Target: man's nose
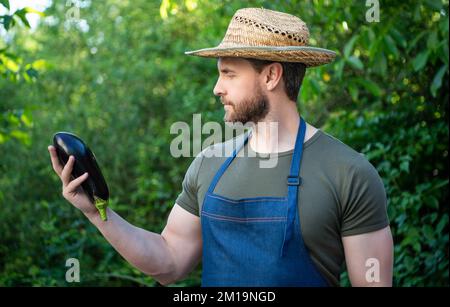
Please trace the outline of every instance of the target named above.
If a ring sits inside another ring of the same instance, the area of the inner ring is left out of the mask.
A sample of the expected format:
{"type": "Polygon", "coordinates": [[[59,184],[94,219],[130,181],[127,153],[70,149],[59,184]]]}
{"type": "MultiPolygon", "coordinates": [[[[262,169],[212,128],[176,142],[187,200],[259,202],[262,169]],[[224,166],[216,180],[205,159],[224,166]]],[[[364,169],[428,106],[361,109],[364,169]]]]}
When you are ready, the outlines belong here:
{"type": "Polygon", "coordinates": [[[215,96],[223,96],[224,94],[224,90],[221,84],[220,79],[221,78],[219,78],[216,83],[214,87],[213,92],[215,96]]]}

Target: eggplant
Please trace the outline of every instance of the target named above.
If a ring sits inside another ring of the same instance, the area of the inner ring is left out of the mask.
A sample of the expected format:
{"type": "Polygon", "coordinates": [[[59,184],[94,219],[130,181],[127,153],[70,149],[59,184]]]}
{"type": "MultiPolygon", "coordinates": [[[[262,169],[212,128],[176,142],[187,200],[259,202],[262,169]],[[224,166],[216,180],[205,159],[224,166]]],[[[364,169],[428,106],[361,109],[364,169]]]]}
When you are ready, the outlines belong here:
{"type": "Polygon", "coordinates": [[[74,134],[67,132],[56,132],[53,137],[53,142],[59,160],[62,165],[66,164],[70,156],[73,155],[75,159],[71,176],[75,179],[88,171],[89,176],[81,185],[83,189],[98,210],[103,221],[107,221],[106,208],[108,204],[109,194],[109,190],[106,182],[97,163],[94,153],[90,149],[83,140],[74,134]]]}

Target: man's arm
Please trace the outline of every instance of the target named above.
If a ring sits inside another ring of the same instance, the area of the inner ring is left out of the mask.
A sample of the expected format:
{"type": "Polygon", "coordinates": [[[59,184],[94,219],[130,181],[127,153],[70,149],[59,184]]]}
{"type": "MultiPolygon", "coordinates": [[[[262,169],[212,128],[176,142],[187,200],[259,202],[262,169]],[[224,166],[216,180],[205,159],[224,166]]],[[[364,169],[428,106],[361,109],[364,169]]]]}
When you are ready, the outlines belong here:
{"type": "Polygon", "coordinates": [[[75,160],[72,155],[66,164],[62,165],[59,160],[54,146],[48,146],[53,169],[61,180],[63,189],[62,196],[78,209],[91,221],[118,252],[129,262],[143,272],[153,277],[162,284],[171,283],[183,277],[193,269],[200,259],[202,244],[200,218],[188,212],[176,204],[169,215],[167,224],[161,235],[134,226],[123,219],[111,209],[107,208],[108,221],[102,221],[92,201],[80,186],[88,177],[88,172],[72,180],[71,174],[75,160]]]}
{"type": "Polygon", "coordinates": [[[380,230],[363,234],[342,237],[345,254],[347,269],[352,286],[362,287],[363,286],[380,286],[385,287],[392,286],[393,262],[393,241],[389,225],[380,230]]]}
{"type": "Polygon", "coordinates": [[[161,234],[150,232],[132,225],[119,216],[114,211],[107,209],[108,222],[102,221],[99,215],[88,216],[89,220],[96,226],[110,244],[130,263],[141,271],[153,277],[161,284],[166,285],[174,282],[186,276],[198,263],[201,257],[202,247],[201,229],[199,217],[192,214],[175,204],[168,218],[167,224],[161,234]]]}

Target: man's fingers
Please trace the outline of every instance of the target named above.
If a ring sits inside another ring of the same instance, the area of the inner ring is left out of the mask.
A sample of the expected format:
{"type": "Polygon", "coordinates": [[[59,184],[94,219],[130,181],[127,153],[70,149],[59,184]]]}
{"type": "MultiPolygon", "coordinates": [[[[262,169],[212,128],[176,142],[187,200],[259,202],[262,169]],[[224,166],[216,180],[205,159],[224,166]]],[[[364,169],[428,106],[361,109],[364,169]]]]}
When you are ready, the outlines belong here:
{"type": "Polygon", "coordinates": [[[65,191],[67,193],[71,193],[76,190],[81,183],[85,181],[88,177],[88,173],[87,172],[73,180],[66,186],[65,191]]]}
{"type": "Polygon", "coordinates": [[[73,156],[70,156],[61,173],[61,178],[63,185],[63,187],[65,187],[69,184],[70,180],[70,176],[73,168],[74,160],[75,160],[73,156]]]}
{"type": "Polygon", "coordinates": [[[52,166],[54,170],[57,174],[59,176],[61,176],[61,173],[63,168],[60,162],[59,161],[57,156],[55,147],[54,147],[50,145],[48,148],[50,154],[52,166]]]}

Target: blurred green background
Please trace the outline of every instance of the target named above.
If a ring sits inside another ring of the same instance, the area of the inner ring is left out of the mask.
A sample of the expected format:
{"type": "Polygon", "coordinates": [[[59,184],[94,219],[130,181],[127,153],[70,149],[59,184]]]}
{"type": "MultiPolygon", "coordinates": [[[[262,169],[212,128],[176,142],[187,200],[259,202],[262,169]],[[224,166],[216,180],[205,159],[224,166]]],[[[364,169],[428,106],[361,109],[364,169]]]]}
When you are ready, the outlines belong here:
{"type": "MultiPolygon", "coordinates": [[[[214,1],[200,0],[16,1],[0,0],[0,286],[158,286],[157,282],[134,269],[120,257],[87,220],[62,197],[60,180],[52,170],[47,149],[56,131],[70,131],[82,137],[94,151],[111,190],[111,207],[132,224],[160,233],[176,197],[181,192],[181,182],[192,158],[172,158],[168,146],[175,136],[170,133],[170,126],[178,121],[192,122],[192,114],[201,112],[202,122],[211,121],[223,122],[223,110],[212,92],[217,76],[216,60],[184,56],[184,51],[218,45],[234,12],[241,7],[260,7],[288,12],[302,18],[310,27],[310,45],[336,50],[339,55],[333,64],[308,70],[299,96],[299,109],[308,121],[367,155],[382,177],[388,194],[388,210],[395,243],[394,286],[449,286],[448,151],[449,1],[380,1],[379,23],[366,21],[366,13],[373,5],[366,6],[364,1],[214,1]],[[81,284],[65,282],[66,258],[79,258],[81,269],[81,284]]],[[[200,285],[200,268],[176,286],[200,285]]],[[[341,285],[349,285],[344,267],[341,285]]]]}

